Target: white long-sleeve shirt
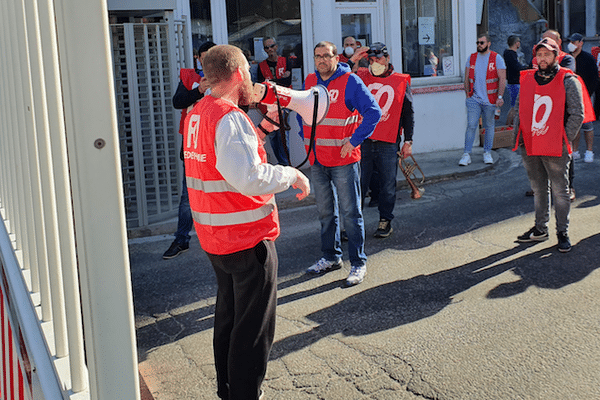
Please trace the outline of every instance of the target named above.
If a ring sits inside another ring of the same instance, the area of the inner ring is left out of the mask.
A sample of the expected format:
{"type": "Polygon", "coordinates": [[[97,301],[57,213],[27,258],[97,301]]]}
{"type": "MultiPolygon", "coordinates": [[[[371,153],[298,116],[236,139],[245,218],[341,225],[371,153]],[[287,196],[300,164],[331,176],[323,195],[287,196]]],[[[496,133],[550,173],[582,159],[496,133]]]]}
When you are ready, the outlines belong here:
{"type": "Polygon", "coordinates": [[[262,162],[258,154],[258,138],[251,122],[242,111],[233,111],[223,117],[216,128],[215,145],[216,167],[227,182],[242,194],[250,196],[272,194],[283,192],[296,182],[297,174],[295,169],[288,166],[274,165],[262,162]]]}

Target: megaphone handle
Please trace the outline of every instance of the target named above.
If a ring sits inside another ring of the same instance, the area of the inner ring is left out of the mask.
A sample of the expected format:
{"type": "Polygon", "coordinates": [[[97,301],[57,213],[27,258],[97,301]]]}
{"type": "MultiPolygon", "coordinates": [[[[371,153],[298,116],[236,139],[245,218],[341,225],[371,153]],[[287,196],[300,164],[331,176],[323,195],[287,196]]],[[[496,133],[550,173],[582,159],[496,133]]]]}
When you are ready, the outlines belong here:
{"type": "Polygon", "coordinates": [[[318,91],[313,91],[314,100],[313,119],[311,127],[311,134],[309,142],[309,148],[305,159],[297,166],[294,168],[299,168],[307,162],[309,158],[310,153],[312,150],[316,160],[316,152],[314,148],[315,138],[316,132],[315,134],[317,124],[319,100],[318,91]]]}

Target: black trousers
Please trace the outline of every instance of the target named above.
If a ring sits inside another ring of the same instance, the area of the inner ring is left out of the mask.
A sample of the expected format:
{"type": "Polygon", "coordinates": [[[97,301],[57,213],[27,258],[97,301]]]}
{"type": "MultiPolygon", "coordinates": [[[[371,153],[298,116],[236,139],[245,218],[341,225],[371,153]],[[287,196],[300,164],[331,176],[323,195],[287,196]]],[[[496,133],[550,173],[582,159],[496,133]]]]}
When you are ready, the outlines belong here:
{"type": "Polygon", "coordinates": [[[207,254],[216,273],[218,288],[215,313],[213,346],[217,376],[218,396],[226,400],[257,400],[260,394],[260,387],[265,375],[269,355],[273,342],[275,329],[277,294],[277,273],[278,261],[274,242],[264,240],[252,248],[227,255],[219,255],[207,254]]]}

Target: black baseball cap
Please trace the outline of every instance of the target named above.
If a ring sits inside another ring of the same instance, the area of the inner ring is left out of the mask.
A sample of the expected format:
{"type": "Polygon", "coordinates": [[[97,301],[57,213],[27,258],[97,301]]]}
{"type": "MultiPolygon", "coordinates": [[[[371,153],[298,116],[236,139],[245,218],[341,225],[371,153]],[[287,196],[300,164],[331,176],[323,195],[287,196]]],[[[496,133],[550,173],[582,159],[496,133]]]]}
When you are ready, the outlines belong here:
{"type": "Polygon", "coordinates": [[[375,42],[369,46],[369,49],[367,53],[368,57],[375,57],[379,58],[390,55],[388,53],[388,52],[387,48],[385,44],[381,42],[375,42]]]}
{"type": "Polygon", "coordinates": [[[584,37],[582,34],[578,33],[574,33],[567,39],[571,42],[581,41],[585,38],[584,37]]]}

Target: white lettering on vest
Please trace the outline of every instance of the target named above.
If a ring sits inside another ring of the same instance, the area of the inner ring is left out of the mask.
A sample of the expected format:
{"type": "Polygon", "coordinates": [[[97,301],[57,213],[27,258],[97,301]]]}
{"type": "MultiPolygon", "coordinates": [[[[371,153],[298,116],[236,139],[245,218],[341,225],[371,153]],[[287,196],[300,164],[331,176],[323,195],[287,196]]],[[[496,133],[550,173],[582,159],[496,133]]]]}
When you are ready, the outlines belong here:
{"type": "Polygon", "coordinates": [[[546,134],[550,128],[546,125],[552,111],[553,103],[551,97],[547,96],[543,96],[536,94],[534,96],[534,101],[532,121],[532,135],[537,136],[541,136],[546,134]],[[538,120],[538,112],[542,106],[545,106],[545,109],[541,119],[538,120]]]}
{"type": "Polygon", "coordinates": [[[279,68],[278,71],[278,75],[281,76],[284,74],[285,70],[283,67],[281,68],[279,68]]]}
{"type": "Polygon", "coordinates": [[[489,66],[488,65],[490,71],[492,71],[496,69],[495,67],[495,63],[490,63],[489,66]]]}
{"type": "Polygon", "coordinates": [[[373,95],[375,99],[379,105],[382,111],[381,121],[385,121],[390,118],[389,110],[394,102],[395,92],[391,86],[380,83],[371,83],[368,87],[369,90],[373,95]],[[381,105],[381,99],[385,93],[387,97],[385,104],[381,105]]]}
{"type": "Polygon", "coordinates": [[[198,153],[189,151],[184,151],[184,159],[189,159],[200,162],[206,162],[206,154],[202,153],[198,153]]]}
{"type": "Polygon", "coordinates": [[[337,100],[339,96],[339,90],[337,89],[331,89],[333,90],[329,90],[330,101],[333,103],[335,103],[337,100]]]}
{"type": "Polygon", "coordinates": [[[200,117],[199,113],[190,115],[188,130],[186,147],[190,148],[193,140],[193,148],[195,149],[197,148],[198,134],[200,117]]]}

